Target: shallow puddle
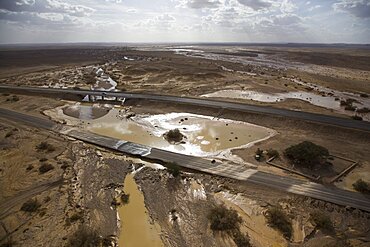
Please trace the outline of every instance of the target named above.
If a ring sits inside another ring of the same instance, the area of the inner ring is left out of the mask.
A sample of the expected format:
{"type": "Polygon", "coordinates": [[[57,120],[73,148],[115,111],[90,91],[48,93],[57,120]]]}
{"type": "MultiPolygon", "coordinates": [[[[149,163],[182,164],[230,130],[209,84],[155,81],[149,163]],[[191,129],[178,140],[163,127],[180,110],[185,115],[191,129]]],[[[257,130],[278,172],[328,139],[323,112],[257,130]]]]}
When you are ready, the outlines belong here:
{"type": "Polygon", "coordinates": [[[213,93],[202,95],[204,97],[212,97],[231,98],[235,98],[253,100],[261,102],[278,102],[283,101],[287,99],[298,99],[303,100],[315,105],[332,109],[340,109],[340,102],[331,97],[325,97],[312,93],[300,91],[298,92],[277,93],[273,94],[265,93],[254,91],[229,90],[228,90],[218,91],[213,93]]]}
{"type": "Polygon", "coordinates": [[[160,238],[160,230],[158,225],[152,224],[150,222],[150,218],[146,210],[144,202],[144,196],[138,188],[134,178],[134,174],[130,174],[126,176],[124,183],[124,190],[126,194],[129,194],[129,202],[126,204],[118,208],[118,213],[121,220],[121,229],[119,237],[119,246],[130,247],[145,247],[149,246],[154,247],[159,247],[164,246],[160,238]]]}
{"type": "MultiPolygon", "coordinates": [[[[202,97],[225,98],[245,99],[254,101],[270,103],[279,102],[283,101],[287,99],[295,99],[302,100],[308,102],[313,105],[325,108],[334,110],[338,112],[343,113],[351,116],[356,114],[352,111],[345,111],[343,106],[340,105],[339,97],[347,99],[348,98],[354,98],[358,103],[353,104],[359,108],[364,108],[362,107],[370,108],[370,101],[363,99],[357,99],[360,98],[352,95],[343,96],[346,95],[343,93],[338,96],[321,95],[316,93],[300,91],[293,92],[279,93],[264,93],[251,90],[222,90],[211,93],[202,95],[202,97]]],[[[365,120],[369,120],[369,114],[360,114],[365,120]]],[[[325,92],[323,89],[323,93],[329,93],[325,92]]]]}

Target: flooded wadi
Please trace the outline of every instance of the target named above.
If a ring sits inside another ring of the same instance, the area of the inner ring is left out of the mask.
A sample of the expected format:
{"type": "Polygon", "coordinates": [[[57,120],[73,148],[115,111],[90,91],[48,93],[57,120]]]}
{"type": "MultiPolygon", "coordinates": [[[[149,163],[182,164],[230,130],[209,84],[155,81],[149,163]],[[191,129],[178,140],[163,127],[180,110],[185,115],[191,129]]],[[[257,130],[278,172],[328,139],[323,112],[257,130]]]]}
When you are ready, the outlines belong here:
{"type": "Polygon", "coordinates": [[[129,195],[129,199],[128,203],[121,206],[118,209],[119,218],[121,219],[121,228],[119,238],[119,246],[132,247],[145,247],[149,246],[156,247],[162,247],[163,244],[160,238],[160,229],[159,225],[150,222],[150,218],[145,207],[144,199],[143,195],[139,189],[134,179],[134,174],[130,174],[126,176],[124,183],[124,192],[129,195]]]}
{"type": "Polygon", "coordinates": [[[327,92],[323,89],[317,89],[319,93],[300,91],[294,91],[279,93],[265,93],[252,90],[222,90],[202,95],[202,97],[213,98],[228,98],[252,100],[255,101],[269,103],[274,103],[281,102],[287,99],[296,99],[300,100],[305,101],[313,105],[333,110],[339,113],[345,114],[351,116],[356,113],[362,116],[366,121],[370,121],[370,116],[369,112],[367,112],[370,107],[370,100],[361,97],[357,95],[335,91],[331,90],[327,92]],[[344,101],[351,100],[351,110],[347,110],[343,102],[344,101]],[[361,110],[357,112],[355,108],[360,109],[365,109],[365,111],[361,113],[361,110]]]}
{"type": "Polygon", "coordinates": [[[47,112],[48,115],[57,120],[63,121],[71,125],[78,126],[94,133],[128,141],[174,152],[201,157],[212,157],[223,158],[234,160],[231,154],[231,149],[249,147],[255,143],[269,138],[275,134],[274,130],[260,126],[244,122],[187,113],[174,113],[151,115],[135,115],[126,111],[126,108],[111,108],[108,112],[106,106],[88,105],[70,105],[47,112]],[[175,144],[170,143],[162,136],[167,132],[174,129],[178,129],[185,137],[181,143],[175,144]]]}

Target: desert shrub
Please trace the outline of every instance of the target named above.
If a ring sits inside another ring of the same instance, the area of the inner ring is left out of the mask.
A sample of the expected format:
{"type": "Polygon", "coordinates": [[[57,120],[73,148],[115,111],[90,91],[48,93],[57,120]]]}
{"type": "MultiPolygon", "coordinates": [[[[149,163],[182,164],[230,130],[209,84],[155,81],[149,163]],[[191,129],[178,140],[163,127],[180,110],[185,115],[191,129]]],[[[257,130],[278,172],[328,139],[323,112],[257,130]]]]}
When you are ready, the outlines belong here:
{"type": "Polygon", "coordinates": [[[333,225],[331,220],[329,216],[325,215],[325,214],[318,211],[316,211],[310,215],[311,219],[311,220],[318,229],[326,231],[332,231],[333,229],[333,225]]]}
{"type": "Polygon", "coordinates": [[[164,134],[164,137],[168,142],[173,143],[178,143],[182,141],[184,137],[184,135],[178,130],[180,129],[172,129],[174,130],[170,130],[164,134]]]}
{"type": "Polygon", "coordinates": [[[258,147],[255,153],[257,155],[262,156],[263,154],[263,150],[262,150],[259,148],[258,147]]]}
{"type": "Polygon", "coordinates": [[[180,168],[177,164],[173,162],[170,162],[166,164],[167,170],[173,177],[178,177],[176,176],[180,175],[180,168]]]}
{"type": "Polygon", "coordinates": [[[259,147],[255,152],[255,158],[257,161],[261,161],[264,157],[263,156],[263,149],[262,151],[259,147]]]}
{"type": "Polygon", "coordinates": [[[291,146],[284,151],[284,155],[289,159],[295,164],[311,168],[316,164],[320,164],[324,162],[329,155],[329,151],[324,147],[320,146],[308,141],[304,141],[304,142],[294,145],[291,146]]]}
{"type": "Polygon", "coordinates": [[[54,167],[54,166],[48,163],[43,163],[39,168],[39,173],[42,174],[43,174],[55,168],[54,167]]]}
{"type": "Polygon", "coordinates": [[[226,208],[225,206],[221,205],[222,206],[217,206],[210,211],[208,215],[208,219],[209,219],[211,224],[210,227],[213,231],[231,231],[239,228],[239,226],[242,221],[241,217],[238,214],[235,210],[226,208]]]}
{"type": "Polygon", "coordinates": [[[95,84],[96,82],[96,75],[93,73],[86,73],[85,75],[84,73],[84,78],[86,83],[89,84],[95,84]]]}
{"type": "Polygon", "coordinates": [[[31,199],[29,200],[22,205],[21,210],[27,212],[36,212],[41,205],[37,200],[38,199],[31,199]]]}
{"type": "Polygon", "coordinates": [[[361,108],[357,110],[357,113],[369,113],[370,111],[370,109],[366,107],[362,108],[361,108]]]}
{"type": "Polygon", "coordinates": [[[83,214],[81,213],[76,213],[72,215],[69,219],[70,222],[72,223],[82,219],[83,218],[83,214]]]}
{"type": "Polygon", "coordinates": [[[125,205],[123,204],[128,204],[129,203],[129,199],[130,195],[125,193],[122,193],[120,197],[121,199],[122,204],[125,205]]]}
{"type": "Polygon", "coordinates": [[[44,151],[51,152],[55,151],[55,147],[51,144],[47,143],[49,142],[44,141],[42,142],[36,146],[36,149],[39,151],[44,151]]]}
{"type": "Polygon", "coordinates": [[[102,244],[103,240],[96,231],[86,227],[81,227],[75,232],[69,240],[69,242],[68,246],[73,247],[90,247],[105,246],[102,244]]]}
{"type": "Polygon", "coordinates": [[[361,116],[355,115],[350,117],[354,120],[362,121],[363,119],[361,116]]]}
{"type": "Polygon", "coordinates": [[[348,111],[355,111],[356,109],[357,108],[352,105],[346,105],[344,109],[348,111]]]}
{"type": "Polygon", "coordinates": [[[352,185],[355,190],[362,193],[370,194],[370,187],[369,183],[366,182],[361,179],[359,179],[352,185]]]}
{"type": "Polygon", "coordinates": [[[271,227],[276,229],[282,233],[285,238],[290,239],[292,235],[292,231],[293,231],[291,222],[287,215],[280,208],[276,207],[272,207],[268,209],[266,216],[268,223],[271,227]]]}
{"type": "Polygon", "coordinates": [[[267,152],[267,156],[270,158],[274,157],[277,158],[279,157],[279,152],[276,150],[270,148],[267,152]]]}
{"type": "Polygon", "coordinates": [[[232,238],[235,243],[237,247],[249,247],[251,246],[249,236],[240,232],[240,230],[234,230],[232,234],[232,238]]]}
{"type": "Polygon", "coordinates": [[[120,206],[121,205],[120,201],[116,198],[113,198],[112,202],[111,203],[112,206],[115,207],[120,206]]]}
{"type": "Polygon", "coordinates": [[[6,240],[4,240],[6,241],[1,244],[0,243],[0,247],[11,247],[16,246],[16,242],[14,241],[10,238],[6,240]]]}
{"type": "Polygon", "coordinates": [[[6,133],[5,138],[9,138],[10,137],[14,134],[13,131],[10,131],[6,133]]]}
{"type": "Polygon", "coordinates": [[[7,99],[6,101],[15,102],[19,101],[20,99],[17,95],[13,95],[13,96],[7,99]]]}

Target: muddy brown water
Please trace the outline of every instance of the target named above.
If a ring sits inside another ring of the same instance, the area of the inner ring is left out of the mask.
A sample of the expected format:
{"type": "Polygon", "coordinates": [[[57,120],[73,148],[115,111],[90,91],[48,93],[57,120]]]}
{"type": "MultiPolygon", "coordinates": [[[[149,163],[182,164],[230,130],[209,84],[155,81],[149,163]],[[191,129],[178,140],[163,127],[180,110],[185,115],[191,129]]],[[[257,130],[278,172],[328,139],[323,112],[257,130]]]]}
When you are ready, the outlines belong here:
{"type": "Polygon", "coordinates": [[[124,190],[126,194],[129,194],[129,200],[128,204],[123,205],[118,208],[118,213],[121,220],[121,228],[119,238],[119,246],[128,247],[160,247],[164,246],[161,240],[160,235],[160,229],[158,224],[150,224],[150,218],[145,207],[144,201],[144,197],[137,185],[134,179],[134,174],[130,174],[126,176],[124,183],[124,190]]]}
{"type": "Polygon", "coordinates": [[[115,114],[110,114],[91,123],[87,128],[91,132],[149,146],[176,152],[192,155],[206,156],[207,154],[244,146],[257,141],[268,138],[274,131],[263,127],[246,123],[222,119],[213,119],[210,117],[184,113],[172,113],[170,114],[155,115],[146,117],[137,117],[132,120],[119,120],[115,114]],[[178,128],[186,137],[185,143],[176,145],[172,145],[163,138],[163,135],[167,130],[178,128]]]}

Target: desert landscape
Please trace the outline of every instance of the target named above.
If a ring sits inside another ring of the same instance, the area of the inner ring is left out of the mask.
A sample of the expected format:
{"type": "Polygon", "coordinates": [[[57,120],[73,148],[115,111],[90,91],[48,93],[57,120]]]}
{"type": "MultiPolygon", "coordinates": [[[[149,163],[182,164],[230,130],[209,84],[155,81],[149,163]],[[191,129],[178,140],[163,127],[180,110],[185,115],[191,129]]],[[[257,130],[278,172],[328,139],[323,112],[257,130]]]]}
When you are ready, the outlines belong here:
{"type": "Polygon", "coordinates": [[[149,99],[104,96],[110,92],[118,92],[173,96],[252,105],[319,114],[366,125],[370,118],[370,51],[368,46],[343,47],[334,45],[314,46],[302,45],[157,45],[120,46],[108,44],[104,46],[80,46],[2,47],[0,51],[0,83],[13,88],[1,88],[0,158],[1,193],[0,198],[0,246],[70,246],[337,246],[370,246],[370,213],[366,210],[334,203],[295,192],[292,185],[288,191],[276,185],[248,180],[249,174],[261,174],[266,177],[275,176],[287,182],[312,183],[329,188],[336,188],[360,195],[369,203],[369,190],[359,190],[354,184],[359,181],[369,184],[370,165],[369,130],[350,128],[259,112],[247,111],[149,99]],[[148,154],[132,155],[84,141],[68,134],[78,131],[143,145],[155,153],[154,149],[163,150],[172,155],[183,155],[179,162],[149,158],[148,154]],[[20,93],[20,86],[35,87],[48,90],[63,89],[97,91],[100,96],[82,95],[73,99],[63,94],[38,94],[25,90],[20,93]],[[186,166],[193,159],[199,159],[225,168],[216,174],[186,166]],[[320,151],[325,158],[306,163],[294,153],[295,148],[320,151]],[[21,113],[36,119],[16,121],[9,112],[21,113]],[[240,178],[232,179],[229,169],[240,170],[240,178]],[[49,123],[53,128],[42,127],[49,123]]]}

